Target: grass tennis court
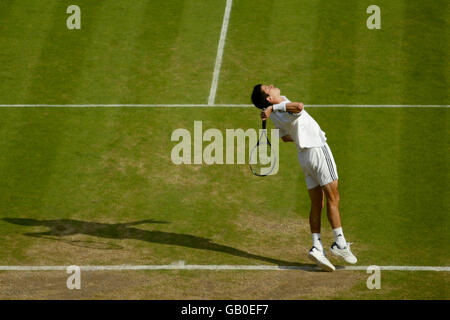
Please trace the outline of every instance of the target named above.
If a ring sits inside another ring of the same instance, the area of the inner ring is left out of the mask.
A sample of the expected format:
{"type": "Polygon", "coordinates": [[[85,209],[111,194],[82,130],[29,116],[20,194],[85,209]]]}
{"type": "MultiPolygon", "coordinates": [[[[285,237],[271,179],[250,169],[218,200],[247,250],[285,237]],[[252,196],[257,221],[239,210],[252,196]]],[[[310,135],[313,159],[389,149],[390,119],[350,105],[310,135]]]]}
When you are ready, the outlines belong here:
{"type": "MultiPolygon", "coordinates": [[[[193,131],[194,120],[201,120],[205,129],[260,128],[257,108],[198,107],[186,108],[18,108],[0,107],[0,243],[0,266],[103,265],[163,265],[182,260],[189,264],[220,265],[311,265],[306,255],[311,243],[308,221],[309,199],[294,145],[280,143],[280,169],[277,175],[261,179],[251,175],[247,165],[174,165],[171,161],[171,133],[179,127],[193,131]]],[[[263,1],[233,0],[215,103],[220,104],[248,104],[254,83],[275,83],[290,100],[301,101],[326,133],[338,167],[343,227],[359,260],[358,265],[450,266],[448,162],[449,158],[448,21],[450,17],[447,1],[380,1],[382,30],[368,30],[366,25],[368,1],[263,1]],[[403,105],[438,105],[442,107],[387,108],[307,107],[320,104],[403,105]]],[[[0,105],[25,104],[207,104],[210,91],[226,1],[123,1],[77,1],[82,13],[82,30],[66,29],[66,9],[72,2],[51,0],[8,0],[0,2],[0,105]]],[[[331,274],[303,271],[162,271],[114,271],[82,273],[83,290],[70,291],[65,287],[66,272],[40,271],[27,272],[13,271],[0,272],[0,299],[23,298],[281,299],[448,299],[449,272],[382,271],[382,289],[367,290],[365,271],[339,271],[331,274]]],[[[324,245],[328,248],[333,240],[324,212],[322,224],[324,245]]]]}

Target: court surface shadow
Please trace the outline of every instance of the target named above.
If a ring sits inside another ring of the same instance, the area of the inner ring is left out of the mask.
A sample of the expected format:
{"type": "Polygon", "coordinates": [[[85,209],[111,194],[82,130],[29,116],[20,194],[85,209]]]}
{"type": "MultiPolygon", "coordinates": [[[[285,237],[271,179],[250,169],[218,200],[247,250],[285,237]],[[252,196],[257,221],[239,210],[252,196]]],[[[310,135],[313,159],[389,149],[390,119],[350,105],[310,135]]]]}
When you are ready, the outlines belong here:
{"type": "Polygon", "coordinates": [[[215,243],[210,239],[187,234],[158,231],[150,231],[140,229],[133,227],[140,224],[151,223],[166,224],[171,222],[149,219],[126,223],[108,223],[92,222],[69,219],[43,220],[24,218],[3,218],[2,220],[12,224],[24,226],[44,226],[49,228],[49,231],[32,233],[23,233],[28,236],[44,238],[48,236],[59,237],[80,234],[110,239],[131,239],[145,241],[151,243],[164,244],[190,248],[214,251],[229,254],[234,256],[266,262],[280,266],[299,267],[314,269],[314,265],[285,261],[254,254],[228,246],[215,243]]]}

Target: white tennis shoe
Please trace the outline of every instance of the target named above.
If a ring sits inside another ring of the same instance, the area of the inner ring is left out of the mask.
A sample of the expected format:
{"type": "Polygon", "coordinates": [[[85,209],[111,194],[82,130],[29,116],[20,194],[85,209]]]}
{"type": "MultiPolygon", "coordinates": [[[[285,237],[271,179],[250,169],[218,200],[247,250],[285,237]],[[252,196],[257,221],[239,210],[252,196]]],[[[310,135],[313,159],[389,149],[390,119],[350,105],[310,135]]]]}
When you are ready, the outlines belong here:
{"type": "Polygon", "coordinates": [[[330,272],[335,271],[335,267],[334,266],[325,256],[323,251],[321,251],[314,246],[309,250],[308,257],[313,261],[323,270],[330,272]]]}
{"type": "Polygon", "coordinates": [[[339,247],[339,246],[335,241],[331,246],[330,251],[335,255],[342,258],[345,262],[352,264],[356,264],[357,263],[357,259],[355,255],[351,252],[350,247],[351,243],[347,242],[347,245],[343,248],[339,247]]]}

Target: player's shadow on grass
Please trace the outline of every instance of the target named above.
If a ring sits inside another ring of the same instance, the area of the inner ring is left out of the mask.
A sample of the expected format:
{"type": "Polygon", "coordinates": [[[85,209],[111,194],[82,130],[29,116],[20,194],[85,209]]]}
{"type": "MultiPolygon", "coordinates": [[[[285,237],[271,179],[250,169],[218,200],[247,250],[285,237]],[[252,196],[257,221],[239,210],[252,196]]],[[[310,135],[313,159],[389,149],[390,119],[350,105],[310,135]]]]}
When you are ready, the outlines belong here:
{"type": "Polygon", "coordinates": [[[133,239],[155,243],[173,245],[183,247],[221,252],[235,256],[262,261],[282,266],[314,266],[312,265],[285,261],[254,254],[228,246],[215,243],[206,238],[185,234],[160,231],[151,231],[134,228],[133,226],[146,223],[168,223],[170,222],[150,219],[126,223],[120,223],[114,224],[82,221],[70,219],[44,220],[21,218],[3,218],[2,220],[12,224],[27,226],[45,226],[51,230],[45,232],[29,233],[23,233],[28,236],[45,238],[51,236],[60,237],[79,234],[83,234],[97,237],[113,239],[133,239]]]}

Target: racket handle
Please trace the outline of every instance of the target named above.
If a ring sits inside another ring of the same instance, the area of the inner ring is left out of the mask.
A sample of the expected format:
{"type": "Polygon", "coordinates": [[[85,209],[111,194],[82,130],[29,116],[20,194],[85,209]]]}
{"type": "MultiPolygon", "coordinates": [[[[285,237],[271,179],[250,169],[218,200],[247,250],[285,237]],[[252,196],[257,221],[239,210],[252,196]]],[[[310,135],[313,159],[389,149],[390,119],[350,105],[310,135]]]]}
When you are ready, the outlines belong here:
{"type": "Polygon", "coordinates": [[[265,130],[266,128],[266,120],[263,120],[262,123],[262,129],[265,130]]]}

